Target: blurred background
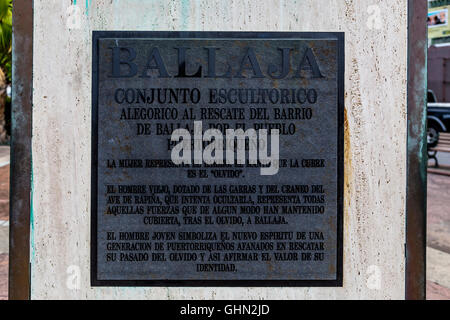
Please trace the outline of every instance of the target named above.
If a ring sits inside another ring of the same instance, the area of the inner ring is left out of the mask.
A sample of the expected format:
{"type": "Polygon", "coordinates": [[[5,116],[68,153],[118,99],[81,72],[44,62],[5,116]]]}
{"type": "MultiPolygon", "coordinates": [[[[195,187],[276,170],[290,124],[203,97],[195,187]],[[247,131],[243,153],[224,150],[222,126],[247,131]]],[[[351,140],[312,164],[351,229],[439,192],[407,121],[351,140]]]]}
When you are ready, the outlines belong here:
{"type": "Polygon", "coordinates": [[[9,247],[8,235],[9,227],[9,174],[10,168],[9,164],[10,158],[10,150],[9,145],[10,139],[11,117],[11,78],[12,54],[11,50],[12,40],[12,0],[0,0],[0,299],[7,299],[8,246],[9,247]]]}
{"type": "Polygon", "coordinates": [[[449,22],[450,0],[428,0],[428,80],[427,131],[428,153],[429,158],[428,165],[427,224],[427,299],[450,299],[450,26],[449,22]]]}

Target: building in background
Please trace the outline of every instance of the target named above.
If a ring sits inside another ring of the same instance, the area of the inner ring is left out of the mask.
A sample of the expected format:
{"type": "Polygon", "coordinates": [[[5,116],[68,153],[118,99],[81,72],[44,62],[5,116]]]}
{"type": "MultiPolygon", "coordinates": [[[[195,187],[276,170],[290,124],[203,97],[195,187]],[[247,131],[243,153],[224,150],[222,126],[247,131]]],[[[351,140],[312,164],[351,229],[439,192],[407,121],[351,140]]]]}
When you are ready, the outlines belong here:
{"type": "Polygon", "coordinates": [[[450,0],[428,0],[428,15],[427,19],[428,29],[428,42],[429,46],[428,55],[428,89],[432,90],[439,102],[450,102],[450,24],[449,22],[450,0]]]}
{"type": "Polygon", "coordinates": [[[433,46],[429,47],[428,52],[428,89],[432,90],[438,102],[450,102],[450,45],[446,46],[433,46]]]}

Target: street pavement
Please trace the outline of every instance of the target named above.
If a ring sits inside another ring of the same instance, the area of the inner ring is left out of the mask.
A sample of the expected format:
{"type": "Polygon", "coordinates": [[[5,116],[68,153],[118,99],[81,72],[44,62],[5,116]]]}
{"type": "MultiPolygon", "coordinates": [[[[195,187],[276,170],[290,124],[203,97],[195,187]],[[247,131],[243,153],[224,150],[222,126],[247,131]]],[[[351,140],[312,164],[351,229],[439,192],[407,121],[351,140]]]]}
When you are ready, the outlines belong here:
{"type": "MultiPolygon", "coordinates": [[[[428,174],[427,211],[427,298],[430,299],[450,300],[450,176],[434,174],[428,174]]],[[[7,300],[8,272],[8,247],[9,219],[9,147],[0,146],[0,300],[7,300]]],[[[438,159],[440,163],[450,165],[450,154],[438,154],[438,159]]]]}
{"type": "MultiPolygon", "coordinates": [[[[428,173],[427,200],[427,299],[443,299],[450,300],[450,176],[428,173]]],[[[450,153],[437,152],[437,158],[440,165],[450,166],[450,153]]],[[[429,165],[434,166],[434,161],[430,159],[429,165]]]]}
{"type": "Polygon", "coordinates": [[[0,146],[0,300],[6,300],[8,296],[7,292],[8,284],[8,262],[9,240],[8,242],[9,234],[9,175],[10,171],[9,160],[9,147],[0,146]]]}
{"type": "MultiPolygon", "coordinates": [[[[427,295],[428,299],[443,299],[450,300],[450,176],[428,173],[427,202],[427,295]]],[[[449,160],[441,163],[450,164],[449,160]]]]}

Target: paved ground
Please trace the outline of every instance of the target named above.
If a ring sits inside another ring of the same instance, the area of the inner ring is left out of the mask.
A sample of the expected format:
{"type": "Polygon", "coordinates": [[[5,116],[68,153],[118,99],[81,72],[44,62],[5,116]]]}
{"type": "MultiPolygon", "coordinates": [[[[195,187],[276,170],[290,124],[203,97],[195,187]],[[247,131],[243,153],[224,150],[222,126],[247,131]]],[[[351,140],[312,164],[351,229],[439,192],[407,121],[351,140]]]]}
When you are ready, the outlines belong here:
{"type": "Polygon", "coordinates": [[[427,296],[427,300],[450,300],[450,289],[446,288],[435,283],[431,281],[427,281],[426,292],[427,296]]]}
{"type": "Polygon", "coordinates": [[[450,300],[450,277],[449,273],[450,267],[450,254],[440,250],[437,250],[431,247],[427,247],[427,272],[428,292],[428,299],[443,299],[450,300]]]}
{"type": "Polygon", "coordinates": [[[431,247],[445,252],[450,253],[450,177],[446,176],[428,173],[427,209],[428,213],[427,218],[427,244],[431,247]]]}

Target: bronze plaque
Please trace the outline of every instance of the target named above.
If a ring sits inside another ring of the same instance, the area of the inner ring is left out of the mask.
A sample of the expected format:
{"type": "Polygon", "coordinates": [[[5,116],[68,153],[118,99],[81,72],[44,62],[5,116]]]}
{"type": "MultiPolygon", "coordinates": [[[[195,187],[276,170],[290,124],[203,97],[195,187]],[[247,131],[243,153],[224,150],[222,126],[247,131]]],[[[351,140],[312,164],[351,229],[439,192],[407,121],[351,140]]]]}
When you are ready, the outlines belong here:
{"type": "Polygon", "coordinates": [[[93,32],[92,185],[92,285],[120,286],[342,286],[343,152],[344,33],[204,32],[93,32]]]}

